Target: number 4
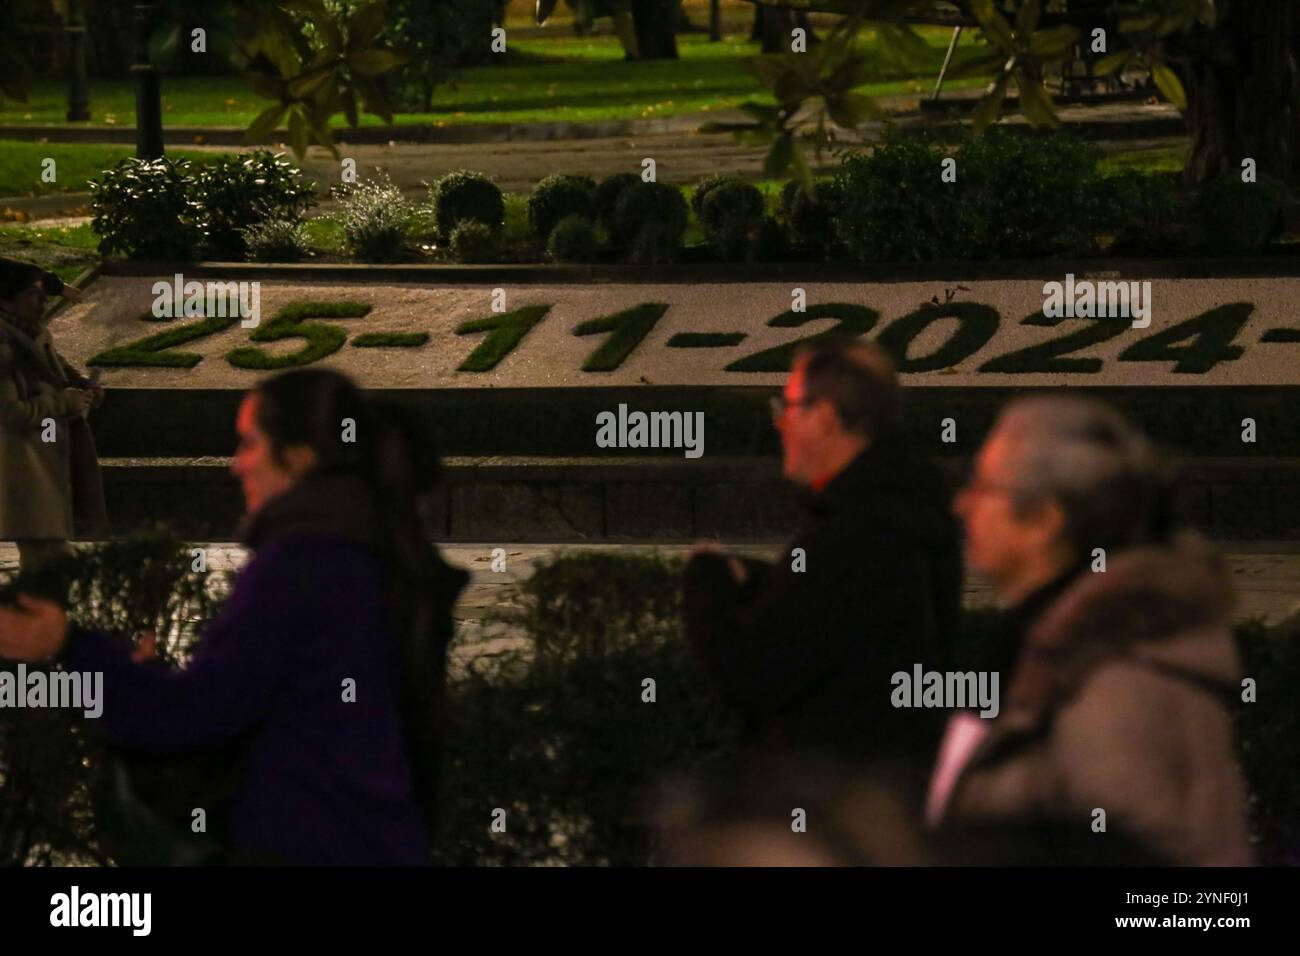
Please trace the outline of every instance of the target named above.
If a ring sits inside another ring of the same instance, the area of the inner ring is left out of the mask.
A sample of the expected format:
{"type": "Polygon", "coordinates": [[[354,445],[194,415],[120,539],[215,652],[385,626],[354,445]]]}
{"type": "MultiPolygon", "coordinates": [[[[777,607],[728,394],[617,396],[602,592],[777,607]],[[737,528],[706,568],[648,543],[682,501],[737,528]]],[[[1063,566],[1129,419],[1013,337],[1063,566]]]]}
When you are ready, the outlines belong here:
{"type": "Polygon", "coordinates": [[[1241,358],[1244,348],[1230,344],[1250,317],[1253,307],[1252,303],[1240,302],[1226,305],[1210,310],[1138,342],[1124,350],[1119,356],[1119,361],[1175,361],[1173,372],[1199,374],[1210,371],[1216,364],[1241,358]],[[1183,345],[1174,344],[1188,339],[1193,341],[1183,345]]]}

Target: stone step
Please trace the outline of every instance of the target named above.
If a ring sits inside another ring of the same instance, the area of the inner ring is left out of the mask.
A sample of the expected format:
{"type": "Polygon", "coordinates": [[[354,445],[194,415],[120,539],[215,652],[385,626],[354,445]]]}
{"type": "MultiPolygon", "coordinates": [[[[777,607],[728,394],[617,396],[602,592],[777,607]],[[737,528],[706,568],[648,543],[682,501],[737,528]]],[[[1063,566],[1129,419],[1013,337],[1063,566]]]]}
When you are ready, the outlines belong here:
{"type": "MultiPolygon", "coordinates": [[[[783,539],[799,522],[799,505],[795,490],[782,479],[776,457],[748,456],[621,458],[594,457],[456,456],[445,458],[445,481],[434,500],[434,524],[443,541],[507,540],[525,542],[643,541],[690,541],[704,536],[741,540],[783,539]]],[[[1295,458],[1176,458],[1180,476],[1176,502],[1182,518],[1214,539],[1300,541],[1300,465],[1295,458]]],[[[148,523],[163,522],[185,537],[228,537],[235,531],[242,509],[240,490],[225,457],[103,459],[106,492],[114,532],[123,533],[148,523]]],[[[970,465],[966,456],[937,459],[955,488],[970,465]]]]}

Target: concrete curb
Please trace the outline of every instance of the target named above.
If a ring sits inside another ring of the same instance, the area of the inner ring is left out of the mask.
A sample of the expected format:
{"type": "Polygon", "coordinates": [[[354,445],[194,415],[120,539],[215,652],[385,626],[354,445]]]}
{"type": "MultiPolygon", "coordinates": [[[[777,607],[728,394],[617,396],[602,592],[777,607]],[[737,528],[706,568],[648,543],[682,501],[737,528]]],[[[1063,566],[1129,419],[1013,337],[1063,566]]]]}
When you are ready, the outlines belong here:
{"type": "Polygon", "coordinates": [[[557,265],[542,263],[479,265],[326,263],[269,264],[201,261],[190,263],[105,260],[101,276],[166,276],[179,271],[196,278],[234,278],[295,281],[437,283],[472,283],[495,284],[504,282],[573,283],[728,283],[784,281],[809,282],[892,282],[1030,279],[1059,279],[1068,271],[1085,278],[1223,278],[1300,277],[1300,258],[1293,253],[1283,252],[1261,256],[1233,258],[1071,259],[999,260],[980,261],[952,260],[917,263],[880,263],[862,264],[811,262],[641,265],[623,264],[557,265]]]}

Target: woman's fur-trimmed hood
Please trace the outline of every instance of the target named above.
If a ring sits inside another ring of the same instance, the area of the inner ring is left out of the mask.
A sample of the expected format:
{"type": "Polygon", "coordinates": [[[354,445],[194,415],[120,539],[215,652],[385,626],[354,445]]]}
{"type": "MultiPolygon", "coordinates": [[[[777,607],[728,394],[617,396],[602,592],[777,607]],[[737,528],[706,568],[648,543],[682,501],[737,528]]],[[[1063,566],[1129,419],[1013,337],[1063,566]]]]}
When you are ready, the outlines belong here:
{"type": "Polygon", "coordinates": [[[1092,671],[1109,660],[1123,658],[1183,677],[1207,687],[1231,688],[1239,679],[1240,667],[1230,628],[1234,599],[1230,574],[1222,557],[1200,537],[1187,533],[1167,545],[1136,547],[1113,556],[1106,571],[1082,574],[1041,617],[1028,636],[1009,695],[1009,708],[1034,722],[1072,696],[1092,671]]]}

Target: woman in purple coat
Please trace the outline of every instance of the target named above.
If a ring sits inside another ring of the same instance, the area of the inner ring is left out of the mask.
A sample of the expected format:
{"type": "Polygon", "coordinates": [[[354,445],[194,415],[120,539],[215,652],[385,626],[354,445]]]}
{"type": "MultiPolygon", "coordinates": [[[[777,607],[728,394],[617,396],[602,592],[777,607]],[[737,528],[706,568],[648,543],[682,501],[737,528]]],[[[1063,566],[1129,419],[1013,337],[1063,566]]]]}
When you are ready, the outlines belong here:
{"type": "Polygon", "coordinates": [[[104,674],[101,728],[114,743],[141,753],[185,755],[233,745],[238,755],[237,782],[229,810],[228,837],[234,860],[313,865],[417,865],[429,862],[452,606],[468,575],[445,564],[420,531],[418,496],[436,482],[437,460],[396,410],[375,408],[346,378],[328,371],[301,370],[278,375],[249,392],[238,412],[239,445],[232,467],[242,485],[247,511],[242,537],[254,554],[184,670],[170,671],[136,660],[109,636],[72,627],[57,604],[24,597],[15,610],[0,609],[0,657],[30,661],[62,660],[66,669],[104,674]]]}

